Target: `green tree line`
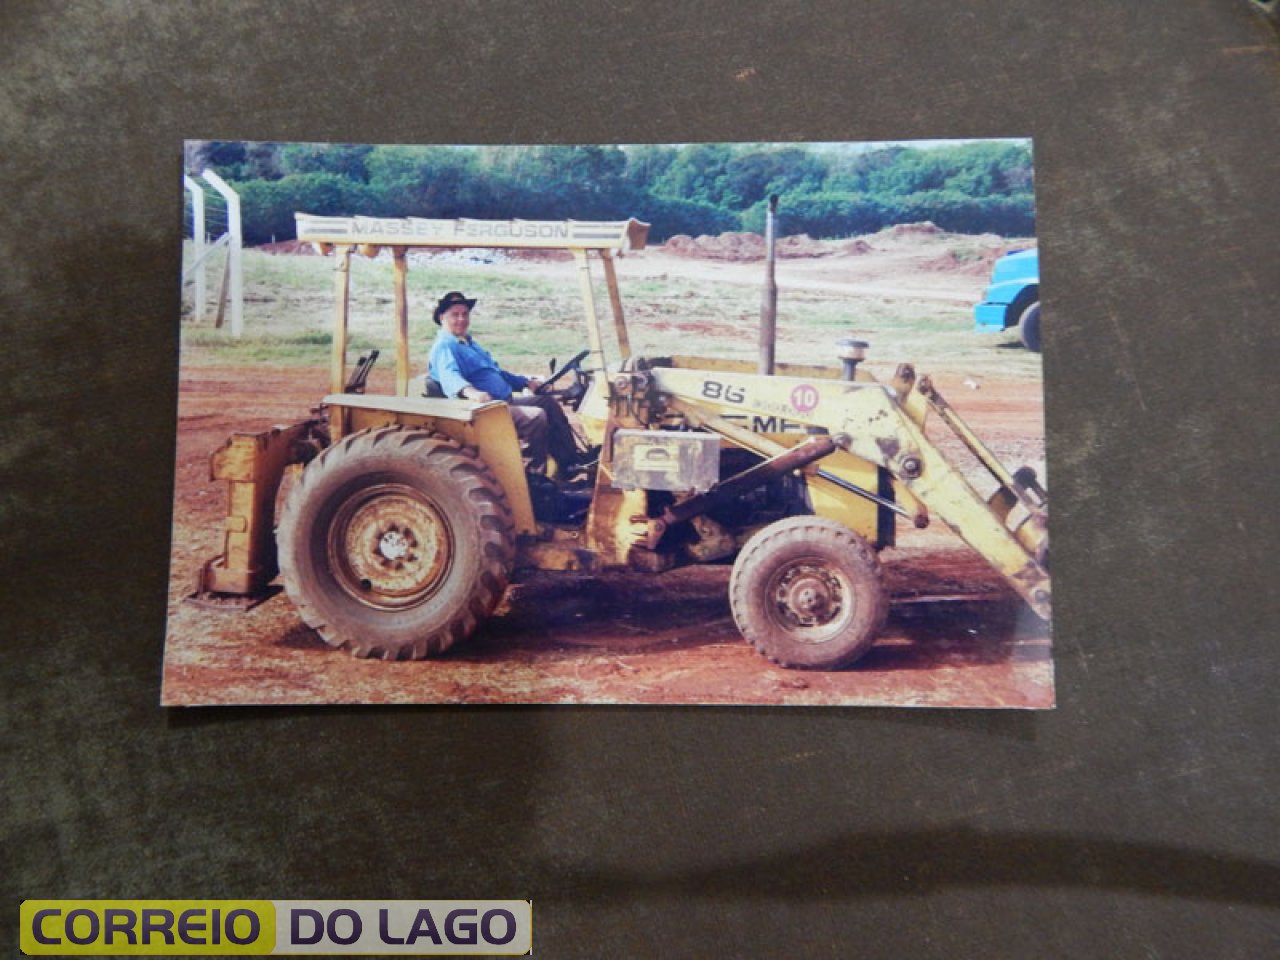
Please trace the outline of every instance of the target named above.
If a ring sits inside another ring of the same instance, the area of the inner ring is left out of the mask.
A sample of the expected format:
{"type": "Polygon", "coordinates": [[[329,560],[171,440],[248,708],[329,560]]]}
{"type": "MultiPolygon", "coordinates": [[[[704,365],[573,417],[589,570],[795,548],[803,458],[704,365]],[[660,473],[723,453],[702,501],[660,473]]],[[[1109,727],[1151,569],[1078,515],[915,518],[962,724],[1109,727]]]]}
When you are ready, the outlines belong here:
{"type": "Polygon", "coordinates": [[[937,146],[786,144],[746,144],[518,146],[390,146],[194,141],[187,144],[186,165],[193,174],[210,167],[231,182],[240,195],[246,243],[294,237],[294,212],[337,215],[552,219],[621,219],[632,216],[652,224],[650,239],[657,243],[677,234],[713,234],[737,230],[763,231],[769,196],[779,196],[780,233],[839,238],[874,232],[891,224],[929,220],[951,232],[1031,236],[1035,231],[1030,145],[1016,141],[978,141],[937,146]]]}

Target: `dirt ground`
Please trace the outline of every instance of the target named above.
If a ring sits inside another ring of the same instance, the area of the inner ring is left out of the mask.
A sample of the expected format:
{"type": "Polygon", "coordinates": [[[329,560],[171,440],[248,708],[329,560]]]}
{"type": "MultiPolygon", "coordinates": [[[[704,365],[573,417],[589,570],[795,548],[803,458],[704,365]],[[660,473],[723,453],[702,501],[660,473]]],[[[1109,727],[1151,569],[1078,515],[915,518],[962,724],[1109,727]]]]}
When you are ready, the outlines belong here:
{"type": "MultiPolygon", "coordinates": [[[[758,654],[738,634],[728,607],[728,565],[685,568],[654,577],[637,574],[534,574],[512,586],[496,614],[474,636],[440,659],[409,663],[362,661],[326,646],[301,620],[283,592],[248,612],[213,611],[183,603],[201,563],[220,552],[225,490],[208,478],[208,456],[235,431],[254,431],[297,420],[327,391],[327,370],[292,367],[185,367],[181,370],[168,628],[162,700],[166,705],[344,703],[652,703],[954,706],[1044,708],[1054,705],[1050,628],[1035,617],[980,558],[938,522],[921,532],[899,523],[899,545],[882,553],[894,603],[888,624],[873,650],[850,669],[830,673],[780,669],[758,654]]],[[[934,376],[935,382],[1006,465],[1043,464],[1042,396],[1038,381],[984,379],[979,390],[958,371],[934,376]]],[[[923,288],[942,296],[966,289],[949,271],[923,288]]],[[[805,262],[818,283],[830,261],[817,257],[805,262]]],[[[681,269],[679,256],[653,263],[655,271],[681,269]]]]}

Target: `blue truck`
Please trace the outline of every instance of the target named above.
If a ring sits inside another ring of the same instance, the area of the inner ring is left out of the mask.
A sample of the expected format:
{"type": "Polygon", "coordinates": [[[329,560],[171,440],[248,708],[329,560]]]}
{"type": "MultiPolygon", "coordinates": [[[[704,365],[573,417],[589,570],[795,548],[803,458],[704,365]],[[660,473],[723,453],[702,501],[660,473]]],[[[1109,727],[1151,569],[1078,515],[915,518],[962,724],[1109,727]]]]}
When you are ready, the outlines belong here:
{"type": "Polygon", "coordinates": [[[976,330],[980,332],[998,332],[1016,327],[1022,342],[1029,350],[1040,352],[1040,317],[1038,249],[1029,249],[1012,252],[1001,257],[994,264],[991,280],[982,302],[975,307],[976,330]]]}

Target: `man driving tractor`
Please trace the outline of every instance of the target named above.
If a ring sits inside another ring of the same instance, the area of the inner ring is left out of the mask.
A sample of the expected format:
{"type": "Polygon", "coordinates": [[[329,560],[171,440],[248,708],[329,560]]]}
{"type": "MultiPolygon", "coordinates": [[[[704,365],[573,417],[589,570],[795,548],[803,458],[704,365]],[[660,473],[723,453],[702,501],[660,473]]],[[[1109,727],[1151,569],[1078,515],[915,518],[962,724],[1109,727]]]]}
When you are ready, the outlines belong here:
{"type": "Polygon", "coordinates": [[[478,300],[453,290],[439,299],[432,317],[441,328],[431,348],[427,376],[438,383],[445,397],[482,401],[501,400],[508,403],[518,436],[527,453],[530,472],[545,473],[547,454],[552,457],[561,471],[569,471],[582,464],[582,453],[576,436],[559,402],[553,396],[538,393],[543,384],[539,378],[522,376],[502,369],[490,354],[469,335],[470,314],[478,300]]]}

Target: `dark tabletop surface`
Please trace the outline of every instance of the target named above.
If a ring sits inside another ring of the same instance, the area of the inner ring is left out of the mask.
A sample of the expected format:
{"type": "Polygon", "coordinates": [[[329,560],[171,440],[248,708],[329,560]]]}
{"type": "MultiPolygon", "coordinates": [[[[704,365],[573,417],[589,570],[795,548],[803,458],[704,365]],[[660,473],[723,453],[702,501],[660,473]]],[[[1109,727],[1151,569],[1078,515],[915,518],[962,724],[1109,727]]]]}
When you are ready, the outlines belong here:
{"type": "Polygon", "coordinates": [[[1280,596],[1275,584],[1280,392],[1280,49],[1272,24],[1248,3],[808,2],[558,4],[547,1],[350,3],[6,3],[0,13],[0,182],[2,186],[0,531],[5,659],[0,699],[4,928],[13,943],[21,897],[533,898],[535,954],[545,957],[1267,957],[1280,939],[1275,668],[1280,596]],[[1041,714],[853,709],[375,708],[163,710],[157,706],[165,611],[175,413],[182,139],[201,138],[453,143],[864,140],[1033,136],[1044,294],[1049,469],[1053,491],[1057,711],[1041,714]]]}

